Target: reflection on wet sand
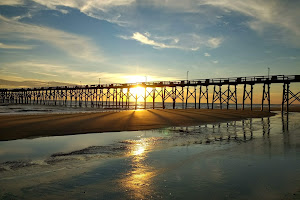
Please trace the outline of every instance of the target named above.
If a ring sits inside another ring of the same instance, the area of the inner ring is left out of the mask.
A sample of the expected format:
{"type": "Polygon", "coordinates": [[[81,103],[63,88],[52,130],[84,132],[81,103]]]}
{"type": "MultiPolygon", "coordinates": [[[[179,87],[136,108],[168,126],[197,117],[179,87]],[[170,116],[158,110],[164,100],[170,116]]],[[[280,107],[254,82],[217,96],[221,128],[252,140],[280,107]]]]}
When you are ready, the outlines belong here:
{"type": "MultiPolygon", "coordinates": [[[[48,164],[52,165],[59,162],[74,160],[85,160],[105,158],[111,158],[123,156],[133,156],[133,163],[138,163],[144,159],[148,152],[154,149],[163,149],[168,147],[195,144],[207,144],[215,142],[227,142],[231,141],[242,142],[246,142],[257,137],[269,138],[271,133],[271,126],[270,117],[255,120],[249,119],[224,123],[208,124],[198,126],[184,127],[176,127],[169,129],[163,129],[151,131],[144,131],[143,137],[129,140],[118,141],[115,143],[105,146],[89,146],[83,149],[76,150],[69,152],[64,152],[54,153],[44,160],[44,164],[48,164]],[[153,132],[160,134],[160,137],[150,137],[153,132]]],[[[29,167],[33,165],[37,165],[40,164],[28,159],[26,160],[11,160],[0,163],[0,172],[11,170],[16,170],[20,168],[29,167]]],[[[289,120],[288,115],[282,115],[281,118],[282,133],[284,134],[284,141],[285,145],[289,145],[289,136],[288,132],[289,128],[289,120]]],[[[9,152],[9,148],[1,149],[0,147],[0,156],[2,151],[9,152]]],[[[15,145],[11,152],[17,152],[15,145]]]]}
{"type": "Polygon", "coordinates": [[[149,150],[153,148],[153,138],[146,138],[136,141],[132,141],[131,151],[127,152],[129,157],[131,166],[131,170],[125,174],[123,178],[119,182],[121,187],[123,187],[125,191],[129,194],[130,198],[135,199],[144,199],[151,194],[153,190],[152,177],[156,175],[156,170],[145,162],[146,157],[149,150]]]}
{"type": "MultiPolygon", "coordinates": [[[[23,195],[22,191],[28,187],[28,182],[33,190],[40,191],[37,185],[41,180],[50,184],[55,184],[60,181],[67,181],[73,176],[79,176],[84,173],[89,172],[97,168],[100,163],[90,164],[94,161],[109,159],[121,158],[126,160],[126,169],[119,174],[121,174],[115,182],[130,199],[145,199],[150,198],[158,189],[157,182],[157,178],[169,171],[175,171],[183,166],[188,165],[203,155],[201,150],[196,156],[185,157],[174,161],[171,165],[168,163],[163,167],[157,167],[157,163],[152,162],[151,155],[155,152],[159,154],[161,150],[167,151],[175,147],[190,147],[198,150],[204,147],[209,147],[209,144],[216,144],[220,146],[224,144],[247,143],[247,152],[258,153],[263,154],[268,153],[270,158],[275,151],[290,156],[292,146],[289,131],[289,125],[291,126],[290,130],[300,128],[294,124],[298,123],[299,115],[295,118],[289,123],[289,118],[285,114],[281,118],[278,115],[272,118],[250,119],[225,123],[219,123],[188,127],[180,127],[174,128],[140,132],[144,133],[134,139],[123,140],[117,140],[112,144],[104,146],[90,146],[81,149],[68,152],[53,153],[40,164],[34,160],[30,161],[8,161],[0,163],[0,185],[6,185],[6,191],[16,192],[21,195],[23,195]],[[40,179],[39,174],[41,170],[50,172],[48,176],[52,175],[51,179],[40,179]],[[283,140],[271,140],[271,136],[276,135],[282,136],[283,140]],[[260,137],[263,144],[250,142],[260,137]],[[25,179],[25,175],[30,170],[34,175],[25,179]],[[60,176],[67,168],[69,176],[60,176]],[[57,173],[58,168],[66,166],[60,173],[57,173]],[[85,168],[81,168],[83,163],[86,163],[85,168]],[[21,182],[17,180],[21,179],[19,175],[23,175],[21,182]],[[201,148],[197,148],[201,144],[201,148]],[[277,148],[279,143],[280,148],[277,148]]],[[[220,182],[224,179],[222,168],[220,162],[220,167],[209,167],[206,176],[210,173],[210,177],[211,181],[220,182]]],[[[89,187],[98,188],[94,185],[89,187]]],[[[84,179],[84,176],[78,179],[84,179]]],[[[98,185],[104,185],[97,182],[98,185]]]]}

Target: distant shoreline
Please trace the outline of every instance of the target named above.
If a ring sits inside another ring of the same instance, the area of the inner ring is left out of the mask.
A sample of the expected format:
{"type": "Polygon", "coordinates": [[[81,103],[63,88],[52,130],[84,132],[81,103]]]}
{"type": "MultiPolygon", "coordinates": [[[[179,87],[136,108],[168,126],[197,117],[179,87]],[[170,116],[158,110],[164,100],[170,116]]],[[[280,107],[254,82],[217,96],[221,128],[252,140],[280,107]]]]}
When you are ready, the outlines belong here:
{"type": "Polygon", "coordinates": [[[181,127],[197,125],[220,122],[240,120],[248,118],[259,118],[273,116],[275,113],[264,111],[237,110],[203,109],[158,109],[160,110],[151,109],[147,110],[130,110],[119,112],[112,112],[114,111],[104,112],[76,113],[60,114],[51,113],[47,114],[40,114],[28,115],[24,114],[12,115],[0,115],[0,141],[28,138],[51,136],[57,136],[79,134],[90,133],[109,132],[128,131],[147,130],[171,127],[181,127]]]}

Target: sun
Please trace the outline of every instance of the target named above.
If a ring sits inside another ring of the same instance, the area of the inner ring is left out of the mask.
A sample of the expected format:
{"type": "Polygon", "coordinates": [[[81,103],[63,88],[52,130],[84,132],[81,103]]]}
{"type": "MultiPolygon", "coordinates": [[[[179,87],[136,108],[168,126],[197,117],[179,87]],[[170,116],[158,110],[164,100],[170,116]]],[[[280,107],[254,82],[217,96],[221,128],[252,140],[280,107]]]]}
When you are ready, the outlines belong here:
{"type": "Polygon", "coordinates": [[[138,97],[146,95],[145,94],[145,88],[138,86],[139,87],[130,88],[130,91],[133,96],[137,96],[138,97]]]}
{"type": "MultiPolygon", "coordinates": [[[[134,75],[130,75],[132,76],[127,76],[125,77],[126,83],[139,83],[146,82],[146,81],[148,77],[146,76],[134,75]]],[[[135,87],[130,88],[130,92],[135,98],[135,96],[140,97],[144,97],[145,95],[145,87],[137,86],[135,87]]]]}

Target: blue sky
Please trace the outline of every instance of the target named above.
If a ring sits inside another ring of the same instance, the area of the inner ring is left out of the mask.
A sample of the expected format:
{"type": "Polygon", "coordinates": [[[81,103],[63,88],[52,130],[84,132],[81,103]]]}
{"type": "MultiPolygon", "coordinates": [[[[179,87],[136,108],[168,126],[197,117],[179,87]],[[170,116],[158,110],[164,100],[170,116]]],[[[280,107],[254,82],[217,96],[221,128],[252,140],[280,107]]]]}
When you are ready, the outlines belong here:
{"type": "Polygon", "coordinates": [[[186,79],[186,71],[189,71],[189,79],[265,75],[269,66],[272,74],[300,74],[299,62],[300,48],[300,1],[292,1],[246,0],[242,1],[226,0],[164,0],[141,1],[135,0],[23,0],[7,0],[0,3],[0,87],[32,87],[37,85],[70,84],[97,84],[100,77],[102,83],[112,83],[144,81],[146,75],[148,81],[171,80],[179,80],[186,79]]]}

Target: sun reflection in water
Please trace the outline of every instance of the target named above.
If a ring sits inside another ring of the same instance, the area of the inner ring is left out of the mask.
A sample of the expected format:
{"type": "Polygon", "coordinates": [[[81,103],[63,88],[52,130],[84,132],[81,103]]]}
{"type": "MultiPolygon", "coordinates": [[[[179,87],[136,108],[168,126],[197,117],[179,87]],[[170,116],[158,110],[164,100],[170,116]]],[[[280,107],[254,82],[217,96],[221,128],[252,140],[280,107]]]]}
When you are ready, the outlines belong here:
{"type": "Polygon", "coordinates": [[[132,146],[131,150],[128,155],[131,160],[131,169],[125,176],[123,180],[121,180],[122,185],[129,193],[129,195],[135,199],[145,199],[151,196],[151,192],[153,191],[152,180],[151,180],[156,174],[156,170],[152,167],[148,165],[145,161],[147,154],[152,147],[151,141],[150,137],[146,139],[144,139],[133,141],[131,141],[132,146]]]}
{"type": "Polygon", "coordinates": [[[134,150],[132,154],[138,156],[136,155],[140,155],[144,153],[146,148],[145,145],[137,144],[137,146],[136,150],[134,150]]]}

